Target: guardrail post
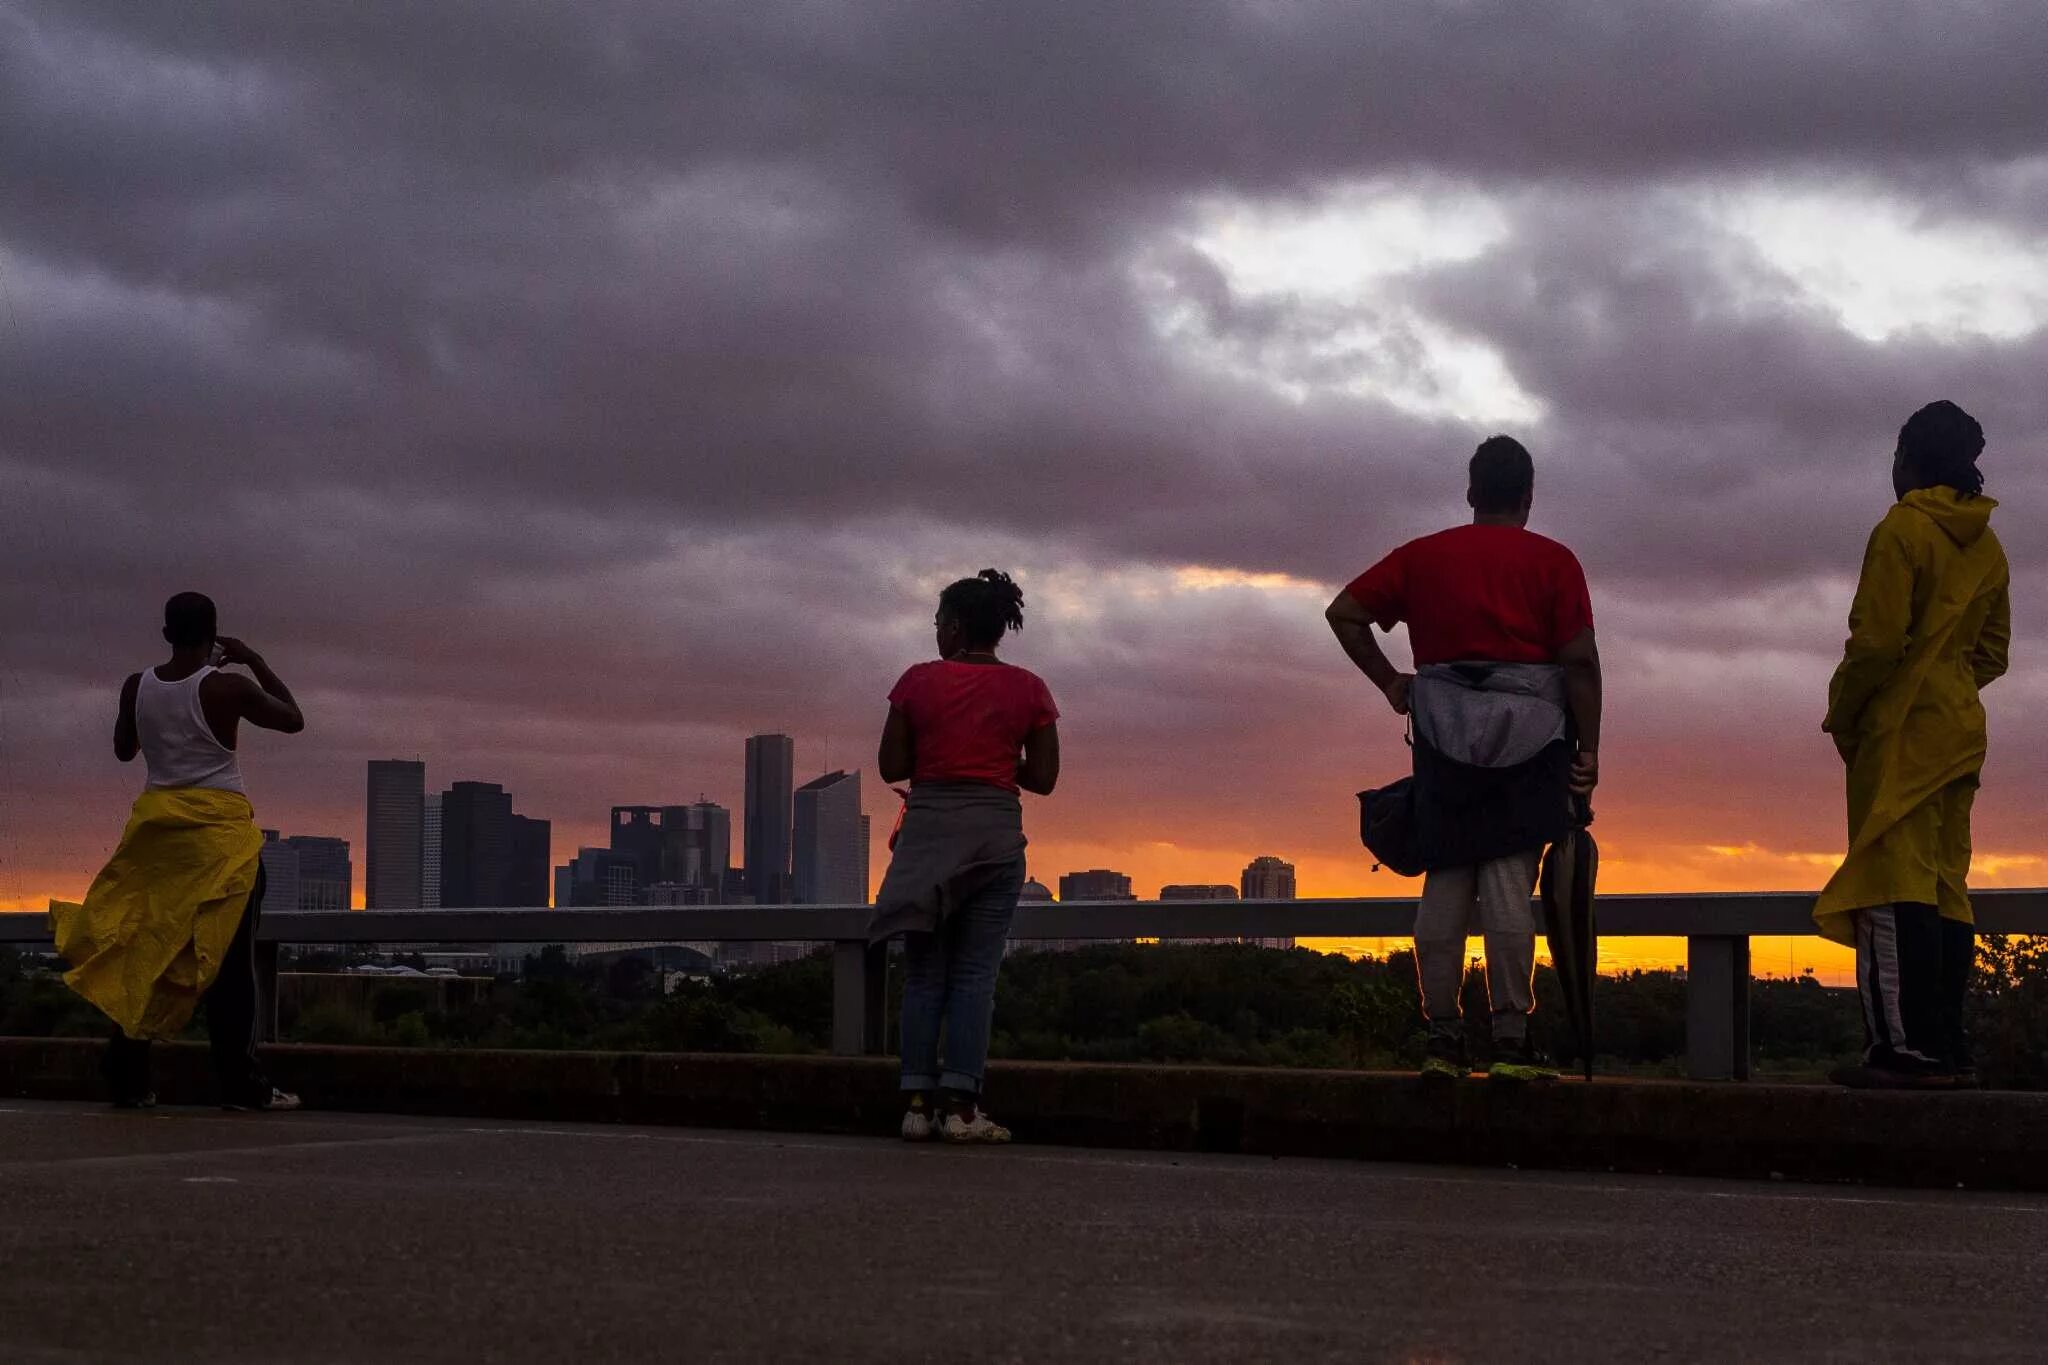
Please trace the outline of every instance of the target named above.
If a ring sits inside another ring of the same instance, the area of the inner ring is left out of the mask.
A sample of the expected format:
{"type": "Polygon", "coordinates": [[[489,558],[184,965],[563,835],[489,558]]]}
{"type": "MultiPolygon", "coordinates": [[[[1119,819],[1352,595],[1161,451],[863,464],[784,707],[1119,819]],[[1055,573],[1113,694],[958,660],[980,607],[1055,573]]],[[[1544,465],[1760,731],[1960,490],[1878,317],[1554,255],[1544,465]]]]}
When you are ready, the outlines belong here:
{"type": "Polygon", "coordinates": [[[278,1037],[278,996],[280,949],[280,943],[259,941],[253,944],[255,970],[257,978],[257,1025],[259,1040],[263,1042],[276,1042],[278,1037]]]}
{"type": "Polygon", "coordinates": [[[865,940],[835,941],[833,951],[832,1051],[838,1055],[861,1055],[880,1051],[884,1034],[886,944],[869,945],[865,940]]]}
{"type": "Polygon", "coordinates": [[[1687,1075],[1694,1080],[1748,1080],[1750,1075],[1750,941],[1746,936],[1700,935],[1688,937],[1687,1006],[1687,1075]]]}

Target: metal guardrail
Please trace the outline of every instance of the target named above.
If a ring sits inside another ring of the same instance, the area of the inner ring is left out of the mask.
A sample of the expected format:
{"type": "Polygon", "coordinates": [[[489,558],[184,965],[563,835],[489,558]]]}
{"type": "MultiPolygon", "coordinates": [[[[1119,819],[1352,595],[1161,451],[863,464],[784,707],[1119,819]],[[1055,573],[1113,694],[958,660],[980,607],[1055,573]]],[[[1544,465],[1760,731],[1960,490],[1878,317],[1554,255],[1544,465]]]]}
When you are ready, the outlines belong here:
{"type": "MultiPolygon", "coordinates": [[[[279,945],[589,943],[814,941],[831,943],[834,957],[833,1047],[842,1055],[877,1051],[883,1038],[883,952],[866,941],[867,905],[538,909],[532,908],[285,912],[266,913],[258,931],[259,969],[273,988],[279,945]]],[[[1751,937],[1812,935],[1811,894],[1768,892],[1601,896],[1597,907],[1601,938],[1670,937],[1687,939],[1687,1071],[1695,1079],[1747,1079],[1750,1071],[1749,1009],[1751,937]]],[[[1118,940],[1140,938],[1405,938],[1411,936],[1416,904],[1413,898],[1270,901],[1069,902],[1020,904],[1009,935],[1014,939],[1118,940]]],[[[2048,935],[2048,889],[1981,891],[1972,895],[1979,932],[2048,935]]],[[[51,941],[45,914],[0,912],[0,944],[46,945],[51,941]]]]}

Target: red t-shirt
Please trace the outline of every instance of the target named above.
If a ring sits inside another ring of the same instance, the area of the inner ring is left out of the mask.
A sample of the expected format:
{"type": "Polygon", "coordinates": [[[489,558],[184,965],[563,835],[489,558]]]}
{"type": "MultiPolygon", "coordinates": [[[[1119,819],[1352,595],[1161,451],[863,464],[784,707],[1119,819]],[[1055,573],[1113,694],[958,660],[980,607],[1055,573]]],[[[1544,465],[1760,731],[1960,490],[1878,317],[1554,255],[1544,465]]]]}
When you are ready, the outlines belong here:
{"type": "Polygon", "coordinates": [[[1347,590],[1383,631],[1406,622],[1416,665],[1464,661],[1552,663],[1566,644],[1594,623],[1584,570],[1569,548],[1516,526],[1465,525],[1405,544],[1349,584],[1347,590]]]}
{"type": "Polygon", "coordinates": [[[982,781],[1017,792],[1016,772],[1025,736],[1057,719],[1058,713],[1046,684],[1030,670],[1007,664],[980,664],[939,660],[916,665],[907,670],[889,694],[890,705],[908,718],[914,738],[915,758],[913,781],[982,781]]]}

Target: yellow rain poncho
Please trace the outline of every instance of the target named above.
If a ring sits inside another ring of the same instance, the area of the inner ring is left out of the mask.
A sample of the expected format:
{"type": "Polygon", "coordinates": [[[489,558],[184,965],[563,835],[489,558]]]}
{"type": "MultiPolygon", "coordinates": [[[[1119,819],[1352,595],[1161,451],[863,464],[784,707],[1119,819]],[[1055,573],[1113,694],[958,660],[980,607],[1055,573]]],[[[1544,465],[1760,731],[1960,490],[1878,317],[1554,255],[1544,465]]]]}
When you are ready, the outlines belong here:
{"type": "Polygon", "coordinates": [[[1824,889],[1812,913],[1823,937],[1853,944],[1852,911],[1898,902],[1934,904],[1944,918],[1973,921],[1965,884],[1970,860],[1969,809],[1987,751],[1986,719],[1978,692],[2006,671],[2010,631],[2009,572],[2005,553],[1988,523],[1995,501],[1939,487],[1910,492],[1872,533],[1852,611],[1844,659],[1833,678],[1825,728],[1846,761],[1850,844],[1845,861],[1824,889]]]}
{"type": "Polygon", "coordinates": [[[249,802],[241,794],[202,788],[147,789],[137,800],[117,851],[92,885],[83,904],[53,903],[50,914],[57,950],[70,967],[65,979],[74,991],[101,1010],[133,1039],[177,1036],[214,980],[238,929],[257,880],[262,842],[249,802]]]}

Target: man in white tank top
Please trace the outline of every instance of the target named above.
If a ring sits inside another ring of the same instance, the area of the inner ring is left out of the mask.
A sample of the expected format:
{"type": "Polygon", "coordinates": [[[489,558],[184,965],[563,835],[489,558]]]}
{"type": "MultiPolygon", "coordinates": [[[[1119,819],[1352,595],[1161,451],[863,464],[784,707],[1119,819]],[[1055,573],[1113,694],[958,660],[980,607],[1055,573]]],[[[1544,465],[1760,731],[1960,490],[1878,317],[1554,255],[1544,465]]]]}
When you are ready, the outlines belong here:
{"type": "MultiPolygon", "coordinates": [[[[199,593],[180,593],[166,604],[164,636],[173,649],[169,661],[126,679],[115,726],[114,749],[121,762],[145,758],[145,791],[192,791],[246,794],[236,755],[242,723],[287,734],[304,730],[303,714],[286,686],[255,651],[236,639],[217,636],[215,603],[199,593]],[[248,668],[249,675],[221,671],[223,665],[248,668]]],[[[225,1108],[270,1110],[298,1108],[297,1098],[271,1087],[257,1060],[259,998],[253,944],[264,888],[260,864],[253,891],[204,999],[213,1059],[225,1108]]],[[[148,1038],[132,1038],[118,1028],[107,1057],[107,1075],[116,1105],[139,1108],[153,1102],[148,1080],[148,1038]]]]}

